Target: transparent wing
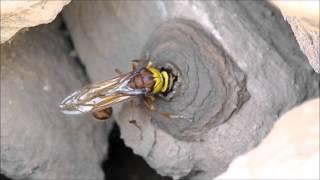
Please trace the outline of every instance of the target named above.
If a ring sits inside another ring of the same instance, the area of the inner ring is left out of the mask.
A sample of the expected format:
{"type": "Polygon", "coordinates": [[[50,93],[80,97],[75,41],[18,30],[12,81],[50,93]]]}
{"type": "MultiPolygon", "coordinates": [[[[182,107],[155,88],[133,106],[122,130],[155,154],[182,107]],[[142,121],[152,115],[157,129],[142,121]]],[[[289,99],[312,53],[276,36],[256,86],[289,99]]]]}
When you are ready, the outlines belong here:
{"type": "Polygon", "coordinates": [[[88,85],[73,93],[64,99],[60,105],[63,113],[68,114],[78,114],[98,111],[106,108],[111,106],[116,103],[121,102],[135,96],[144,94],[145,90],[133,89],[128,86],[128,83],[135,74],[134,72],[118,76],[110,80],[97,83],[90,85],[88,85]]]}

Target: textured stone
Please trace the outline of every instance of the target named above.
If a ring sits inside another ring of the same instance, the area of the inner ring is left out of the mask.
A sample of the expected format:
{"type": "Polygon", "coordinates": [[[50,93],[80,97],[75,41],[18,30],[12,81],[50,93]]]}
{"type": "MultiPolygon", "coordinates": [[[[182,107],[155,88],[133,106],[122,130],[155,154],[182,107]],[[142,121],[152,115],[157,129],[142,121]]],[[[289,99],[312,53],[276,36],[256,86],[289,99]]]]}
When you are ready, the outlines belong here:
{"type": "Polygon", "coordinates": [[[286,113],[277,121],[269,134],[258,147],[232,161],[227,171],[215,179],[299,179],[319,179],[319,131],[320,99],[316,99],[302,104],[286,113]]]}
{"type": "Polygon", "coordinates": [[[24,33],[19,33],[13,41],[1,45],[1,172],[7,176],[14,179],[103,179],[104,175],[100,166],[106,152],[108,127],[105,123],[97,122],[90,116],[79,116],[73,117],[62,114],[59,109],[59,102],[67,95],[84,84],[88,83],[79,64],[69,54],[71,50],[69,44],[57,28],[59,24],[40,26],[24,33]]]}
{"type": "Polygon", "coordinates": [[[30,1],[0,1],[1,12],[1,16],[0,20],[1,24],[1,33],[0,44],[8,40],[21,29],[35,26],[41,24],[45,24],[50,22],[54,20],[57,15],[62,9],[62,8],[72,0],[47,1],[49,0],[34,0],[30,1]]]}
{"type": "Polygon", "coordinates": [[[320,47],[319,43],[320,35],[319,23],[320,17],[319,13],[320,9],[320,1],[280,1],[268,0],[280,9],[283,15],[285,20],[289,23],[292,29],[301,49],[307,57],[311,65],[317,73],[320,73],[320,47]]]}
{"type": "Polygon", "coordinates": [[[320,36],[320,32],[318,28],[318,31],[308,30],[301,22],[298,18],[292,17],[286,17],[286,19],[290,25],[300,46],[301,49],[307,57],[311,65],[317,73],[320,73],[320,41],[319,43],[320,36]]]}
{"type": "Polygon", "coordinates": [[[181,178],[205,180],[210,179],[225,171],[232,159],[256,146],[265,136],[279,116],[296,105],[310,98],[319,96],[318,78],[302,53],[288,25],[283,19],[280,13],[265,2],[247,1],[134,1],[99,1],[92,3],[82,2],[73,2],[63,13],[80,59],[86,67],[89,77],[94,81],[105,80],[115,75],[114,68],[124,71],[129,70],[130,59],[150,58],[156,66],[168,66],[172,64],[179,78],[172,100],[159,99],[156,103],[158,109],[187,117],[192,117],[193,122],[183,119],[168,120],[155,112],[151,113],[137,100],[125,103],[122,108],[116,107],[114,113],[121,130],[121,135],[127,145],[144,158],[159,173],[176,179],[181,178]],[[129,120],[136,120],[137,126],[130,124],[129,120]]]}

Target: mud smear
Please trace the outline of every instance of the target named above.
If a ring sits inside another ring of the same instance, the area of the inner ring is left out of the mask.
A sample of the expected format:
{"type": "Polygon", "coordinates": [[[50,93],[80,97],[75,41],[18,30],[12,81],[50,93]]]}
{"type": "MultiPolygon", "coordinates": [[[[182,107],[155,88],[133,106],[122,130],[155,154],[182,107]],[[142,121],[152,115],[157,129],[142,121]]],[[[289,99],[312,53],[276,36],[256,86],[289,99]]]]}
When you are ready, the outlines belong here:
{"type": "Polygon", "coordinates": [[[222,47],[218,40],[208,32],[198,23],[191,20],[176,18],[163,23],[153,32],[142,53],[143,59],[152,59],[156,66],[160,66],[166,64],[174,64],[178,68],[179,75],[177,83],[180,85],[176,91],[175,96],[171,102],[161,100],[157,102],[157,107],[161,107],[161,111],[173,113],[181,113],[177,116],[187,117],[171,121],[164,120],[164,118],[155,114],[154,118],[156,123],[163,129],[168,132],[176,138],[187,141],[196,140],[210,129],[219,125],[227,121],[235,112],[242,108],[242,105],[251,97],[246,88],[246,73],[240,69],[231,57],[222,47]],[[191,123],[187,118],[192,119],[191,123]]]}

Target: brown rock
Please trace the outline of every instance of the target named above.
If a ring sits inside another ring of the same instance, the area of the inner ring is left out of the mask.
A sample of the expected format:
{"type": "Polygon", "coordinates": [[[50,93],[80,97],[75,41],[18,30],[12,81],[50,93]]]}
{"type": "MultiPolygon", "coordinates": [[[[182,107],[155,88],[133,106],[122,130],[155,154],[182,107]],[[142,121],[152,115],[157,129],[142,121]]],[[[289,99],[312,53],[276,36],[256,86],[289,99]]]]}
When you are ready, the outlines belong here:
{"type": "Polygon", "coordinates": [[[316,100],[309,101],[291,110],[285,114],[277,121],[269,134],[258,147],[243,155],[235,159],[230,165],[227,171],[215,179],[218,179],[282,179],[319,179],[319,145],[320,139],[319,139],[320,99],[314,99],[316,100]]]}
{"type": "Polygon", "coordinates": [[[72,0],[62,0],[58,1],[44,0],[33,0],[31,1],[1,1],[1,16],[0,20],[1,24],[1,36],[0,43],[3,43],[8,40],[17,32],[21,29],[35,26],[41,24],[45,24],[50,22],[54,20],[57,15],[62,9],[62,8],[72,0]]]}

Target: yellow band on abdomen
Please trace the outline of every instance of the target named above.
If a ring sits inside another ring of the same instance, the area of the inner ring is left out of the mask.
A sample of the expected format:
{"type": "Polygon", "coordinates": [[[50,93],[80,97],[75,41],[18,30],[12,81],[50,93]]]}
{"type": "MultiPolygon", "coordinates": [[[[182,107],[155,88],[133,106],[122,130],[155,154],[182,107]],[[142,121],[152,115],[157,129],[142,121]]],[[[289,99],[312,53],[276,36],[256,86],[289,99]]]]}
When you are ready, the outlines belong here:
{"type": "Polygon", "coordinates": [[[169,76],[167,72],[166,71],[162,71],[161,74],[164,80],[162,90],[161,88],[161,92],[163,92],[163,93],[167,91],[168,87],[169,80],[169,76]]]}
{"type": "Polygon", "coordinates": [[[152,93],[155,94],[157,94],[162,90],[163,86],[163,79],[162,75],[159,70],[155,69],[157,68],[149,67],[151,68],[147,68],[152,72],[153,76],[153,79],[155,82],[152,93]]]}

